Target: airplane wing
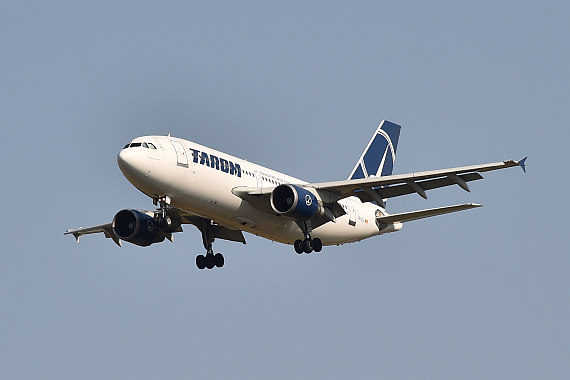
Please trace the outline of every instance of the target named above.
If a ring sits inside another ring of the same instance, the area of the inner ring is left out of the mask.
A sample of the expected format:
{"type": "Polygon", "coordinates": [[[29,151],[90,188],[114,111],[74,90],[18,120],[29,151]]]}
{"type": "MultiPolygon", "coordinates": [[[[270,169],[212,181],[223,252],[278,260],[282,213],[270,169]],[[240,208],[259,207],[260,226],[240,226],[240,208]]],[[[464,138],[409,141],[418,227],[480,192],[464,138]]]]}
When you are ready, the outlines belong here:
{"type": "MultiPolygon", "coordinates": [[[[526,157],[518,161],[510,160],[492,163],[423,172],[337,181],[307,184],[299,184],[303,187],[316,189],[324,204],[330,206],[335,218],[345,213],[336,202],[346,197],[357,196],[363,202],[369,202],[373,201],[384,207],[384,199],[415,193],[427,199],[426,191],[446,186],[457,185],[466,191],[470,191],[467,182],[478,180],[483,178],[480,173],[490,171],[519,166],[526,172],[526,157]]],[[[274,187],[263,188],[249,187],[236,187],[231,191],[237,196],[251,203],[253,206],[268,212],[273,212],[268,199],[274,187]]]]}
{"type": "Polygon", "coordinates": [[[113,233],[112,228],[112,223],[108,223],[90,227],[75,229],[69,229],[63,234],[66,235],[72,234],[75,238],[79,244],[80,237],[84,235],[98,233],[104,233],[106,238],[111,238],[119,246],[121,246],[121,242],[119,238],[113,233]]]}
{"type": "Polygon", "coordinates": [[[518,161],[511,160],[485,164],[414,173],[357,179],[353,180],[336,181],[310,184],[305,186],[315,188],[325,203],[331,203],[350,196],[357,196],[364,202],[376,201],[380,205],[384,204],[384,199],[415,193],[427,199],[427,190],[453,185],[457,185],[466,191],[470,191],[467,182],[478,180],[483,178],[480,173],[490,171],[512,167],[519,166],[525,170],[526,157],[518,161]]]}
{"type": "MultiPolygon", "coordinates": [[[[90,227],[75,229],[69,229],[63,234],[66,235],[72,234],[79,244],[80,237],[84,235],[99,233],[104,233],[106,238],[111,238],[118,246],[122,246],[120,240],[113,231],[113,222],[90,227]]],[[[246,244],[242,231],[232,229],[216,224],[211,226],[213,237],[225,240],[240,242],[246,244]]],[[[180,218],[180,224],[191,224],[197,227],[201,232],[203,227],[203,218],[180,209],[174,208],[170,208],[170,211],[176,212],[180,218]]],[[[171,232],[182,232],[182,228],[179,227],[171,232]]],[[[172,235],[170,232],[166,237],[172,241],[172,235]]]]}

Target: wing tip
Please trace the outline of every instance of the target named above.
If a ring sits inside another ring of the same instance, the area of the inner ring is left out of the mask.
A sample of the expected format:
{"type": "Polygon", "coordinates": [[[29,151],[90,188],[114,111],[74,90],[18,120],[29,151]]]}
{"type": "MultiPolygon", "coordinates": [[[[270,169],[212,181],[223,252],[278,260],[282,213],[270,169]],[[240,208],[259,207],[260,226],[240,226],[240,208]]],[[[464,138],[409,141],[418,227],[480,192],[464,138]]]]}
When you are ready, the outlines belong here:
{"type": "Polygon", "coordinates": [[[72,234],[76,240],[77,243],[81,242],[80,241],[80,235],[76,230],[68,229],[64,232],[64,236],[67,235],[72,234]]]}

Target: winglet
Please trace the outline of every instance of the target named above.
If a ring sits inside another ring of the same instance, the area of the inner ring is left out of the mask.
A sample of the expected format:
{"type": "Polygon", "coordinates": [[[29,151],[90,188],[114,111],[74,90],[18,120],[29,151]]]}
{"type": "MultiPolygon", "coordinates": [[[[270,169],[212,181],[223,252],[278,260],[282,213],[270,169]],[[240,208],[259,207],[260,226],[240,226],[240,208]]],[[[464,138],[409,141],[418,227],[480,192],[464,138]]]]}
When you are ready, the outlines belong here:
{"type": "Polygon", "coordinates": [[[527,157],[524,157],[524,158],[518,161],[517,164],[521,167],[525,174],[526,172],[526,163],[527,157]]]}

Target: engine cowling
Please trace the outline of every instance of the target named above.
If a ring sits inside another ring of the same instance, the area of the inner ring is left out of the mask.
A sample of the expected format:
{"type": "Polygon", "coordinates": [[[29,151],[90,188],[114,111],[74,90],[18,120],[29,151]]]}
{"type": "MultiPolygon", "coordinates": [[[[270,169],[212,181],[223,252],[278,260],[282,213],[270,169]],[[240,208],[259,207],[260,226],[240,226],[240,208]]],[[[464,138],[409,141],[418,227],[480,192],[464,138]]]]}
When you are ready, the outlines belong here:
{"type": "Polygon", "coordinates": [[[308,220],[316,214],[318,213],[321,208],[318,202],[318,198],[310,191],[299,186],[288,184],[283,184],[276,187],[272,192],[270,198],[271,205],[274,211],[279,214],[297,220],[308,220]]]}
{"type": "Polygon", "coordinates": [[[137,210],[125,209],[118,212],[113,219],[112,227],[115,234],[120,239],[139,246],[148,246],[154,243],[161,242],[165,239],[165,235],[161,230],[158,221],[152,216],[137,210]]]}

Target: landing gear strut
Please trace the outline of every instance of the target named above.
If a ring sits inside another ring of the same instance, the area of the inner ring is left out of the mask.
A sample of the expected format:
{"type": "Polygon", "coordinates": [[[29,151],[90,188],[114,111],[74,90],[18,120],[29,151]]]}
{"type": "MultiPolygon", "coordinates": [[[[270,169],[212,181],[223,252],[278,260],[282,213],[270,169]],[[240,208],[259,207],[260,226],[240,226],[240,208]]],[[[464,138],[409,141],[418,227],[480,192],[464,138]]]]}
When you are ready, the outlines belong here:
{"type": "Polygon", "coordinates": [[[177,216],[175,213],[169,212],[170,208],[170,201],[171,201],[169,196],[164,196],[162,197],[156,198],[153,200],[155,205],[159,205],[158,209],[155,213],[155,217],[156,217],[160,226],[166,231],[171,232],[175,230],[180,224],[177,216]]]}
{"type": "Polygon", "coordinates": [[[305,221],[301,226],[305,239],[303,240],[298,239],[294,243],[294,247],[295,251],[299,254],[306,253],[308,254],[314,251],[319,253],[322,249],[322,241],[318,238],[312,239],[310,235],[312,231],[311,225],[310,221],[305,221]]]}
{"type": "Polygon", "coordinates": [[[220,268],[224,266],[224,256],[220,253],[214,254],[212,246],[215,239],[212,233],[212,222],[209,220],[203,219],[201,228],[203,243],[206,250],[206,255],[198,255],[196,258],[196,266],[201,270],[205,268],[212,269],[216,267],[220,268]]]}

